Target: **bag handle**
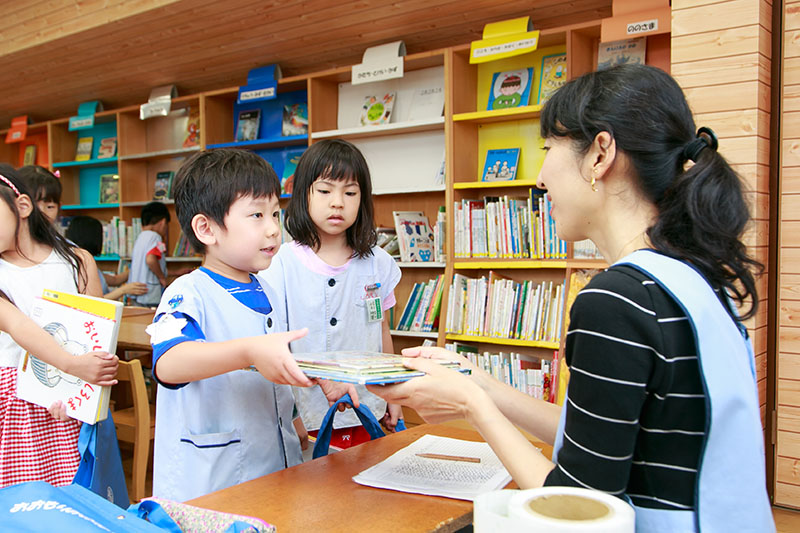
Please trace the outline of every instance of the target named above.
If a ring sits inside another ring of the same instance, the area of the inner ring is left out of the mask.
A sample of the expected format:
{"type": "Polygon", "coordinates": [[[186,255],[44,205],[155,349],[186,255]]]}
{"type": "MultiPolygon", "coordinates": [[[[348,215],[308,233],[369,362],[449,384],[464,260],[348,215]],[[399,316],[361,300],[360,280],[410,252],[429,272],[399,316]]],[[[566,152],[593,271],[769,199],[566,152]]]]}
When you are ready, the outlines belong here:
{"type": "MultiPolygon", "coordinates": [[[[317,437],[313,452],[313,459],[324,456],[328,454],[333,427],[333,418],[337,411],[340,404],[345,403],[352,405],[352,400],[349,394],[345,394],[331,406],[322,421],[317,437]]],[[[378,421],[369,409],[363,403],[359,408],[353,407],[355,413],[369,434],[371,439],[375,439],[386,436],[378,421]]]]}

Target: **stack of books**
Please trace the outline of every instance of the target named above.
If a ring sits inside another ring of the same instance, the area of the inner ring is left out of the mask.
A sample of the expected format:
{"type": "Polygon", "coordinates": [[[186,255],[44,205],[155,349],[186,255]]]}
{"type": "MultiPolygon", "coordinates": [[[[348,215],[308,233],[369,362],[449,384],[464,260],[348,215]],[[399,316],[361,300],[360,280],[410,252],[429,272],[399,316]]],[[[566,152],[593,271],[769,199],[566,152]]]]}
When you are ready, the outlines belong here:
{"type": "MultiPolygon", "coordinates": [[[[418,376],[425,376],[424,372],[409,369],[402,364],[403,356],[376,352],[354,351],[332,351],[317,353],[294,353],[293,355],[301,370],[309,377],[358,384],[384,384],[402,382],[418,376]]],[[[469,370],[460,368],[459,363],[455,360],[430,359],[446,367],[455,369],[468,374],[469,370]]]]}

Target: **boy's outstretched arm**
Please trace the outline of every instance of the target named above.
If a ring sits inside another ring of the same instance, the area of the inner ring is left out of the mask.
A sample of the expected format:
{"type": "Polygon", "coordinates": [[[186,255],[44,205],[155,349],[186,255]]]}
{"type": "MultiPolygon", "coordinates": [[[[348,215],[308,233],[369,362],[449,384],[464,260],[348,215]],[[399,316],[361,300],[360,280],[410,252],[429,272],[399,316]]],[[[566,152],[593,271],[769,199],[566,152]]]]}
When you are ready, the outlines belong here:
{"type": "Polygon", "coordinates": [[[267,379],[277,384],[287,384],[306,387],[314,384],[300,369],[289,351],[289,343],[306,335],[307,329],[278,333],[274,333],[219,342],[200,342],[192,341],[182,342],[170,348],[157,359],[155,371],[158,379],[161,383],[177,384],[191,382],[254,366],[267,379]]]}
{"type": "Polygon", "coordinates": [[[104,386],[110,386],[118,383],[115,378],[118,365],[118,359],[116,355],[106,352],[96,351],[77,356],[73,356],[64,350],[55,340],[52,336],[42,329],[26,315],[7,300],[0,298],[0,330],[8,332],[20,346],[43,361],[63,371],[73,375],[89,383],[104,386]]]}

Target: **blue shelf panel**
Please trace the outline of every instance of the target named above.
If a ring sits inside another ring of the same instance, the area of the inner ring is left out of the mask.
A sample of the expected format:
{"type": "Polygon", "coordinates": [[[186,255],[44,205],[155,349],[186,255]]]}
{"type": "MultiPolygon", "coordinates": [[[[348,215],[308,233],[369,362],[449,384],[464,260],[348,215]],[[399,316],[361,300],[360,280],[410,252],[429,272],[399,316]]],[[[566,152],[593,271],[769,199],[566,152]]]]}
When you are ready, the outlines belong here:
{"type": "Polygon", "coordinates": [[[222,148],[268,148],[303,145],[307,144],[308,140],[308,135],[303,135],[275,137],[250,141],[223,143],[208,145],[207,149],[222,148]]]}
{"type": "Polygon", "coordinates": [[[107,255],[94,256],[95,261],[116,261],[120,260],[120,256],[117,254],[105,254],[107,255]]]}
{"type": "Polygon", "coordinates": [[[73,161],[53,163],[53,168],[78,167],[112,166],[116,167],[118,159],[116,156],[111,158],[95,159],[97,158],[84,161],[73,161]]]}
{"type": "Polygon", "coordinates": [[[89,203],[85,204],[62,205],[61,210],[78,210],[101,209],[109,209],[113,208],[115,209],[119,207],[119,203],[108,203],[104,204],[94,203],[90,204],[89,203]]]}

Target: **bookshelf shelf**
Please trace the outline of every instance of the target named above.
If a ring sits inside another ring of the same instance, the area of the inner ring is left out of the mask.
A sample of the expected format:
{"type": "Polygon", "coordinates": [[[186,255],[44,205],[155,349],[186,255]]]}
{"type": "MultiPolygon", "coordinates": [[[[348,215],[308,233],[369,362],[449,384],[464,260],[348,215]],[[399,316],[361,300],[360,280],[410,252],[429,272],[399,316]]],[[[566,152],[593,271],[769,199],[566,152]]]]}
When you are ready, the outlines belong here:
{"type": "Polygon", "coordinates": [[[457,270],[462,269],[558,269],[565,269],[568,265],[568,261],[564,260],[545,260],[523,259],[507,259],[479,260],[457,259],[454,263],[453,267],[457,270]]]}
{"type": "Polygon", "coordinates": [[[395,188],[379,190],[373,190],[373,196],[401,194],[415,194],[423,192],[444,192],[446,189],[445,185],[432,185],[428,188],[415,188],[411,189],[399,188],[395,188]]]}
{"type": "MultiPolygon", "coordinates": [[[[155,200],[147,200],[145,201],[123,202],[121,205],[124,207],[141,207],[155,200]]],[[[159,200],[166,205],[174,205],[174,200],[170,199],[166,200],[159,200]]]]}
{"type": "Polygon", "coordinates": [[[121,257],[117,254],[105,254],[107,255],[94,256],[94,260],[97,261],[119,261],[121,257]]]}
{"type": "Polygon", "coordinates": [[[251,149],[274,148],[293,146],[303,146],[307,145],[308,139],[308,135],[298,135],[294,136],[277,137],[247,141],[231,142],[212,144],[207,146],[208,149],[221,148],[236,148],[251,149]]]}
{"type": "Polygon", "coordinates": [[[164,150],[121,156],[118,160],[125,161],[131,161],[153,159],[158,159],[185,156],[201,150],[199,146],[194,147],[168,150],[164,150]]]}
{"type": "Polygon", "coordinates": [[[399,330],[391,330],[390,333],[394,336],[406,337],[419,338],[425,338],[434,339],[434,340],[438,338],[438,331],[428,332],[409,331],[399,330]]]}
{"type": "Polygon", "coordinates": [[[494,181],[489,182],[475,181],[455,182],[452,187],[455,189],[481,189],[508,188],[521,187],[536,188],[536,180],[531,180],[494,181]]]}
{"type": "Polygon", "coordinates": [[[116,166],[118,161],[118,157],[112,157],[110,158],[102,158],[100,159],[96,158],[83,161],[69,161],[53,163],[53,168],[83,168],[107,166],[116,166]]]}
{"type": "Polygon", "coordinates": [[[110,203],[106,204],[82,204],[62,205],[61,208],[63,210],[78,210],[101,209],[118,209],[121,205],[118,203],[110,203]]]}
{"type": "Polygon", "coordinates": [[[476,336],[446,334],[446,340],[469,342],[474,342],[514,346],[540,348],[558,350],[560,346],[560,342],[532,341],[513,339],[476,336]]]}
{"type": "Polygon", "coordinates": [[[539,118],[542,106],[535,105],[498,110],[488,110],[453,114],[453,122],[471,122],[477,124],[484,124],[514,120],[525,120],[539,118]]]}
{"type": "Polygon", "coordinates": [[[392,135],[440,130],[444,129],[444,125],[445,121],[444,116],[432,119],[402,122],[373,126],[368,126],[313,132],[312,139],[335,138],[357,139],[358,138],[370,138],[387,135],[392,135]]]}
{"type": "Polygon", "coordinates": [[[397,261],[396,263],[398,267],[403,268],[445,268],[447,263],[439,262],[407,262],[397,261]]]}

